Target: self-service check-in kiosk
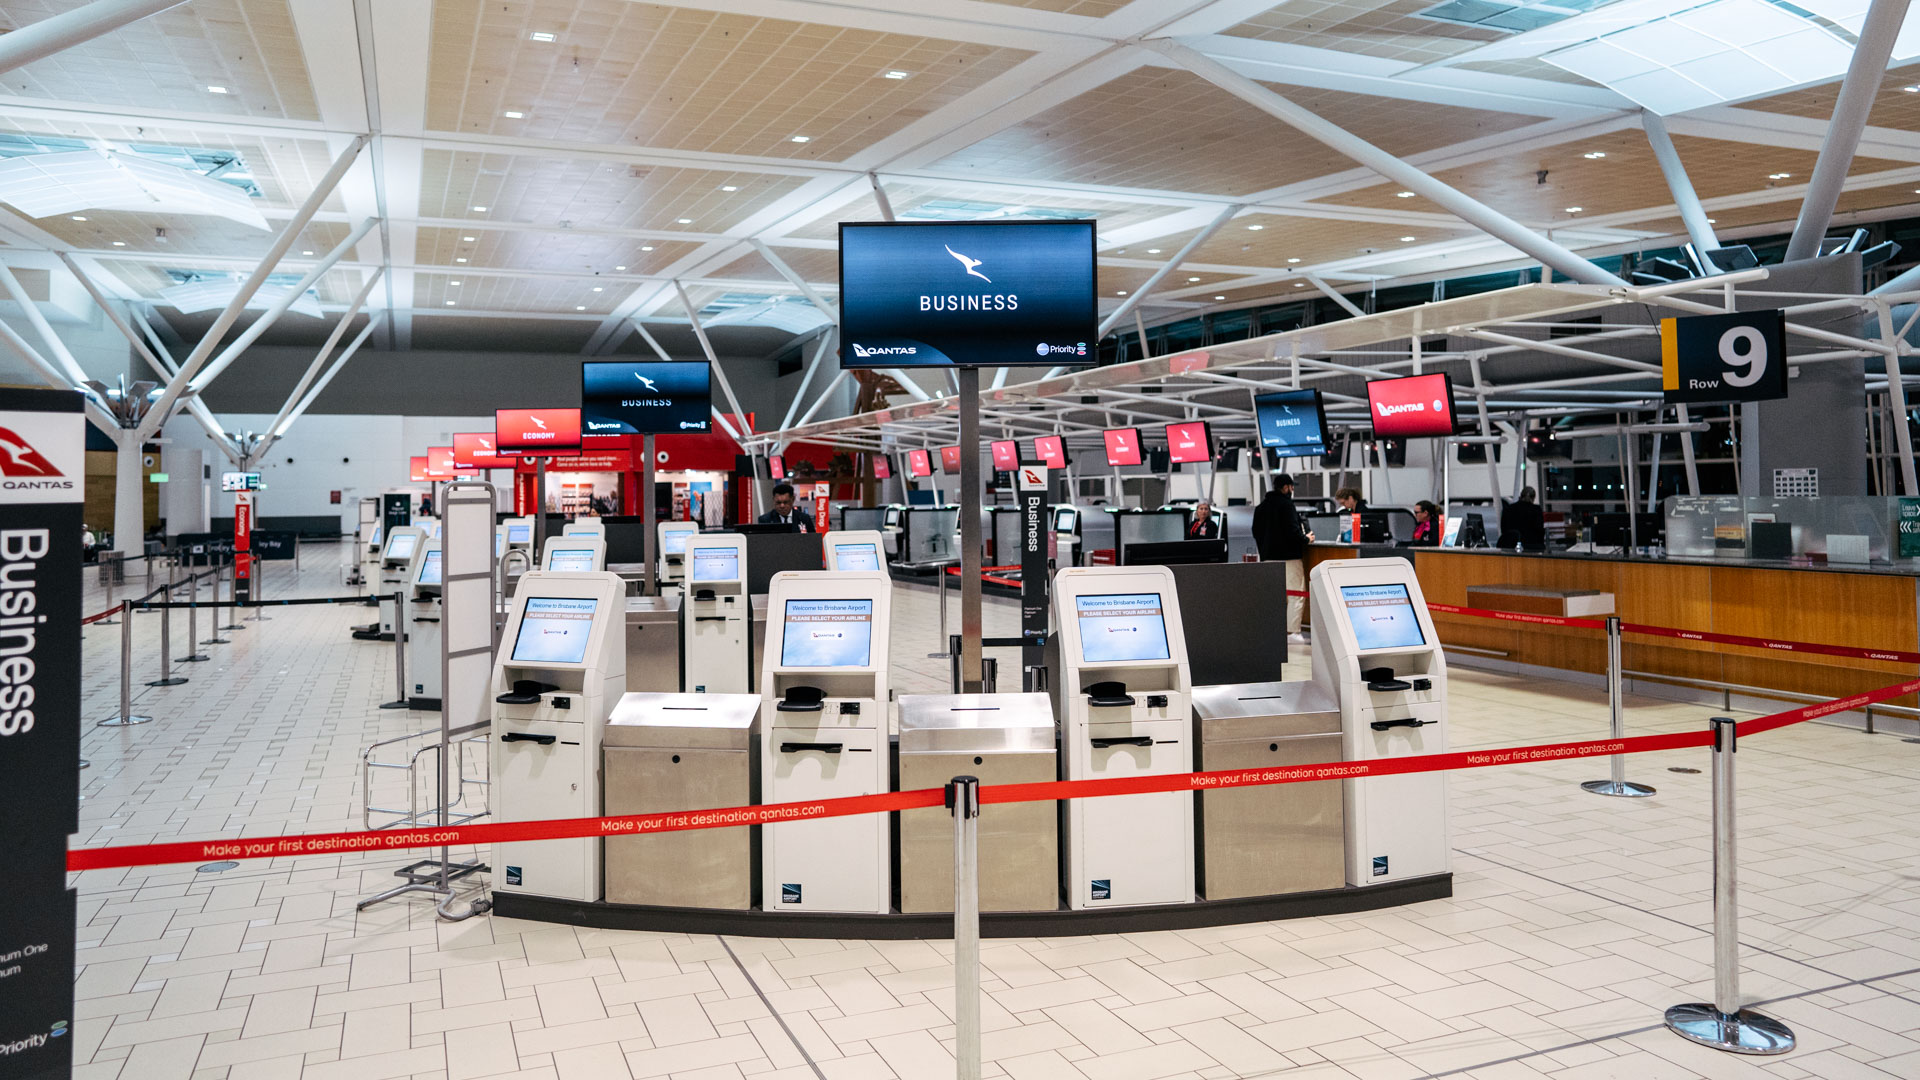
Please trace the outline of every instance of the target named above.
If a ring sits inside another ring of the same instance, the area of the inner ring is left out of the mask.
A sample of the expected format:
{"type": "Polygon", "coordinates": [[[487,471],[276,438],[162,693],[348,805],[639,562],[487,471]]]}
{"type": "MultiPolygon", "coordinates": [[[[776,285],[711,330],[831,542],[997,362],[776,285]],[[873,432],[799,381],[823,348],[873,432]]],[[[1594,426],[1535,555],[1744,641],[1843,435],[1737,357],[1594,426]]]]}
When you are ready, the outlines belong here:
{"type": "Polygon", "coordinates": [[[562,537],[598,537],[604,540],[606,535],[606,528],[604,523],[596,519],[581,519],[566,524],[562,530],[562,537]]]}
{"type": "Polygon", "coordinates": [[[438,709],[442,693],[441,682],[443,626],[441,601],[444,584],[442,542],[431,539],[420,545],[410,575],[411,588],[409,598],[406,673],[411,683],[410,698],[415,708],[438,709]]]}
{"type": "Polygon", "coordinates": [[[663,586],[680,583],[684,578],[684,563],[686,548],[689,540],[700,533],[700,525],[692,522],[659,522],[657,526],[659,561],[659,580],[663,586]]]}
{"type": "Polygon", "coordinates": [[[603,536],[571,535],[569,536],[548,538],[540,569],[552,572],[588,572],[606,570],[606,544],[603,536]]]}
{"type": "Polygon", "coordinates": [[[886,572],[885,543],[880,532],[875,530],[841,530],[827,532],[823,537],[825,568],[829,570],[861,571],[866,570],[886,572]]]}
{"type": "Polygon", "coordinates": [[[411,589],[411,573],[416,552],[426,541],[424,531],[417,526],[399,526],[388,530],[379,563],[380,635],[389,640],[396,631],[393,595],[397,590],[411,589]]]}
{"type": "MultiPolygon", "coordinates": [[[[1397,558],[1328,561],[1315,568],[1311,578],[1314,680],[1332,690],[1340,705],[1346,760],[1362,761],[1447,752],[1446,671],[1442,650],[1411,562],[1397,558]]],[[[1447,778],[1444,771],[1345,780],[1347,884],[1363,886],[1449,872],[1450,861],[1447,778]]]]}
{"type": "MultiPolygon", "coordinates": [[[[606,719],[625,692],[624,583],[614,572],[558,573],[536,571],[526,574],[511,609],[494,668],[489,794],[494,820],[506,822],[589,817],[601,814],[600,766],[602,733],[606,719]]],[[[494,890],[589,902],[602,898],[601,839],[593,837],[494,844],[491,862],[494,890]]]]}
{"type": "Polygon", "coordinates": [[[533,541],[533,519],[529,517],[507,518],[503,524],[507,531],[507,549],[519,548],[531,552],[533,541]]]}
{"type": "MultiPolygon", "coordinates": [[[[1164,566],[1112,567],[1063,568],[1055,577],[1056,621],[1060,628],[1063,676],[1058,690],[1063,765],[1068,781],[1191,772],[1191,684],[1182,623],[1173,573],[1164,566]]],[[[1072,909],[1191,902],[1194,897],[1193,797],[1189,791],[1173,791],[1065,801],[1068,903],[1072,909]]]]}
{"type": "MultiPolygon", "coordinates": [[[[771,578],[766,646],[762,663],[761,803],[775,804],[881,793],[889,790],[888,735],[890,577],[878,572],[786,571],[771,578]]],[[[764,825],[762,834],[762,904],[765,911],[823,911],[887,913],[890,907],[890,830],[886,814],[868,814],[764,825]]]]}
{"type": "Polygon", "coordinates": [[[681,606],[683,689],[696,693],[748,693],[751,684],[749,643],[751,608],[748,592],[746,537],[738,533],[700,534],[689,541],[685,557],[685,581],[681,606]]]}

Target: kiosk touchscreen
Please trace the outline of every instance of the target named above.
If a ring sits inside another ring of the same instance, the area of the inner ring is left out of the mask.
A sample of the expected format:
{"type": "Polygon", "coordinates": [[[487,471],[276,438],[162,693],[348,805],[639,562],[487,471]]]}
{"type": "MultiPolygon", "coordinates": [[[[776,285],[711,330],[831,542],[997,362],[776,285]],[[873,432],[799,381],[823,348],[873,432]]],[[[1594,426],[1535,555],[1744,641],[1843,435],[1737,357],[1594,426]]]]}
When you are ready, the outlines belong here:
{"type": "Polygon", "coordinates": [[[685,576],[681,610],[683,689],[695,693],[746,693],[750,691],[751,665],[748,641],[753,613],[748,595],[747,536],[730,533],[695,534],[687,543],[683,565],[685,576]]]}
{"type": "MultiPolygon", "coordinates": [[[[1361,761],[1447,752],[1446,663],[1412,564],[1401,557],[1323,562],[1311,575],[1313,680],[1332,691],[1340,706],[1346,760],[1361,761]]],[[[1347,841],[1347,882],[1362,886],[1448,872],[1450,864],[1447,773],[1429,772],[1343,780],[1347,841]]]]}
{"type": "MultiPolygon", "coordinates": [[[[881,793],[889,790],[889,659],[891,578],[876,571],[783,571],[770,580],[766,645],[761,663],[761,803],[771,804],[881,793]]],[[[888,912],[891,904],[890,825],[886,815],[875,814],[762,826],[762,902],[764,911],[888,912]]]]}
{"type": "MultiPolygon", "coordinates": [[[[495,821],[510,822],[598,816],[601,812],[600,760],[604,723],[625,692],[624,580],[612,572],[565,573],[533,571],[524,575],[511,606],[493,671],[490,799],[495,821]]],[[[575,839],[507,842],[494,845],[491,862],[494,890],[592,903],[602,896],[601,839],[575,839]]]]}
{"type": "Polygon", "coordinates": [[[410,706],[417,709],[436,709],[440,707],[443,632],[441,600],[444,583],[442,542],[430,539],[418,546],[410,574],[411,590],[409,595],[406,673],[410,683],[410,706]]]}
{"type": "Polygon", "coordinates": [[[581,519],[565,524],[561,534],[566,537],[599,537],[604,539],[606,534],[606,528],[604,523],[596,519],[581,519]]]}
{"type": "Polygon", "coordinates": [[[863,530],[828,531],[823,538],[826,570],[853,571],[887,571],[884,539],[879,531],[863,530]]]}
{"type": "Polygon", "coordinates": [[[548,538],[540,569],[553,572],[592,572],[606,569],[606,545],[603,537],[574,535],[548,538]]]}
{"type": "Polygon", "coordinates": [[[699,534],[700,526],[693,522],[657,522],[659,562],[659,577],[663,585],[683,581],[684,561],[687,544],[691,538],[699,534]]]}
{"type": "Polygon", "coordinates": [[[380,634],[383,640],[391,640],[395,630],[395,607],[393,596],[396,591],[410,589],[413,564],[417,550],[426,542],[425,531],[418,526],[396,526],[388,531],[379,558],[380,634]]]}
{"type": "MultiPolygon", "coordinates": [[[[1173,571],[1163,566],[1063,568],[1055,577],[1055,622],[1061,629],[1062,677],[1057,712],[1063,719],[1061,756],[1067,781],[1191,772],[1191,678],[1173,571]]],[[[1067,898],[1072,909],[1190,902],[1194,899],[1195,863],[1192,794],[1182,791],[1067,801],[1067,898]]]]}

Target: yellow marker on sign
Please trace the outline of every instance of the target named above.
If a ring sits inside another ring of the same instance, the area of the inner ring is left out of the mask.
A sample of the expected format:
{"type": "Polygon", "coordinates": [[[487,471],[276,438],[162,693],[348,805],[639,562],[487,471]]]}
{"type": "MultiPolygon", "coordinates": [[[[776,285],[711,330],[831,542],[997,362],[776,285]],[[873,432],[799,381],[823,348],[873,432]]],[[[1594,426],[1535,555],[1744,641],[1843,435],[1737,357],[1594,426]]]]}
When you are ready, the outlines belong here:
{"type": "Polygon", "coordinates": [[[1677,321],[1674,317],[1661,319],[1660,326],[1662,369],[1662,387],[1664,391],[1672,391],[1680,388],[1677,321]]]}

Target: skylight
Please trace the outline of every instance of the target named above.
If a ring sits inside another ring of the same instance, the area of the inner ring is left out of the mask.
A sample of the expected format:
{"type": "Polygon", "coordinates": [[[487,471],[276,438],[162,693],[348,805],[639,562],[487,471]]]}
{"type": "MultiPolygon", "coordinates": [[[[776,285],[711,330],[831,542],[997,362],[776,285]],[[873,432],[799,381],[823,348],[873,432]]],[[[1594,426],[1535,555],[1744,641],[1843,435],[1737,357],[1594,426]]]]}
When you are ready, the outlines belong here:
{"type": "Polygon", "coordinates": [[[219,216],[265,231],[270,227],[243,190],[203,174],[134,153],[89,148],[62,152],[29,154],[0,161],[0,198],[31,217],[42,218],[90,209],[178,213],[219,216]]]}
{"type": "Polygon", "coordinates": [[[1603,5],[1608,0],[1447,0],[1415,14],[1421,17],[1505,32],[1522,32],[1536,29],[1583,13],[1603,5]]]}
{"type": "MultiPolygon", "coordinates": [[[[184,314],[223,309],[237,295],[244,276],[237,273],[207,272],[168,269],[166,274],[178,284],[160,290],[160,300],[184,314]]],[[[301,275],[273,274],[252,296],[245,307],[252,309],[265,309],[277,303],[301,280],[301,275]]],[[[324,316],[315,290],[310,289],[291,304],[288,310],[318,319],[324,316]]]]}
{"type": "Polygon", "coordinates": [[[947,199],[929,199],[897,215],[900,220],[938,221],[990,220],[1011,218],[1049,220],[1089,220],[1099,215],[1092,211],[1070,208],[1003,204],[947,199]]]}

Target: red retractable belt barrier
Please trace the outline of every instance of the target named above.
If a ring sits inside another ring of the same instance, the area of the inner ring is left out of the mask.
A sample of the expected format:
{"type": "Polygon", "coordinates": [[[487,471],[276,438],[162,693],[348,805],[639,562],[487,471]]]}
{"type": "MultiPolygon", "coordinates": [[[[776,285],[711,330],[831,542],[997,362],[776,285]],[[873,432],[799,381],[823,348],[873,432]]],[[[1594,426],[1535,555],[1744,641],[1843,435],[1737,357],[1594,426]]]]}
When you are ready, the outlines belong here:
{"type": "Polygon", "coordinates": [[[86,625],[103,620],[113,615],[122,609],[117,605],[96,614],[86,617],[81,620],[81,625],[86,625]]]}
{"type": "Polygon", "coordinates": [[[1473,608],[1428,602],[1427,606],[1430,611],[1505,621],[1595,629],[1606,629],[1606,622],[1602,619],[1552,616],[1473,608]]]}
{"type": "Polygon", "coordinates": [[[1920,653],[1880,649],[1872,649],[1752,637],[1633,624],[1622,624],[1622,632],[1645,635],[1767,649],[1777,651],[1878,660],[1910,664],[1920,664],[1920,653]]]}

